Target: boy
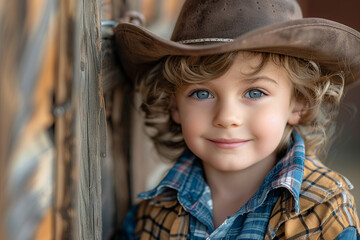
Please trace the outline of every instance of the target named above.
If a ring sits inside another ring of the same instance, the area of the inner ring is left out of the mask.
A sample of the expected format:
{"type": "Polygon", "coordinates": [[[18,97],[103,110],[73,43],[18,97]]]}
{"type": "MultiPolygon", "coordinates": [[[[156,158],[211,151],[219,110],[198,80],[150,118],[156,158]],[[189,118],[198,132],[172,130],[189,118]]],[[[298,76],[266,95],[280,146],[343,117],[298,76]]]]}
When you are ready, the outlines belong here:
{"type": "Polygon", "coordinates": [[[173,33],[171,42],[161,39],[143,29],[130,24],[120,24],[115,30],[123,64],[129,76],[139,80],[147,126],[156,130],[152,137],[159,151],[165,155],[174,149],[185,149],[174,166],[156,188],[139,195],[144,200],[129,213],[124,225],[124,238],[147,239],[318,239],[355,239],[359,237],[359,223],[353,198],[349,191],[352,187],[347,179],[325,167],[316,157],[323,151],[334,128],[333,120],[345,86],[358,81],[360,76],[360,34],[354,30],[340,24],[323,19],[304,19],[295,0],[259,1],[231,0],[205,1],[188,0],[184,4],[173,33]]]}

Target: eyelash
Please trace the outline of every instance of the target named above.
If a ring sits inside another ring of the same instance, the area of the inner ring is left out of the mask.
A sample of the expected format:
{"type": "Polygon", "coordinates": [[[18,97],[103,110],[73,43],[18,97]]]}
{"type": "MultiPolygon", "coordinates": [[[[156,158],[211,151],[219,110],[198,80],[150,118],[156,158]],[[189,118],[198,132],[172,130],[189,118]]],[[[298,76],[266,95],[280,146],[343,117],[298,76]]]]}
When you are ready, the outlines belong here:
{"type": "Polygon", "coordinates": [[[264,90],[257,88],[254,88],[247,90],[244,95],[244,97],[252,91],[256,91],[260,92],[261,96],[260,96],[256,98],[246,97],[247,99],[256,100],[257,100],[263,97],[263,96],[267,96],[268,95],[264,90]]]}
{"type": "MultiPolygon", "coordinates": [[[[255,101],[263,97],[264,96],[268,96],[268,93],[267,93],[263,90],[259,88],[252,88],[245,91],[244,97],[251,100],[255,101]],[[245,97],[245,96],[251,92],[252,91],[257,91],[261,93],[261,96],[257,97],[258,98],[245,97]]],[[[198,100],[213,98],[214,98],[214,95],[209,91],[205,89],[194,89],[189,95],[189,97],[192,97],[198,100]],[[202,91],[207,93],[212,96],[211,97],[205,98],[200,98],[195,96],[195,94],[202,91]]]]}
{"type": "Polygon", "coordinates": [[[209,91],[205,89],[194,89],[189,95],[189,97],[192,97],[198,100],[213,98],[214,98],[214,95],[209,91]],[[208,98],[200,98],[195,96],[196,92],[197,93],[199,92],[206,92],[210,95],[212,96],[208,98]]]}

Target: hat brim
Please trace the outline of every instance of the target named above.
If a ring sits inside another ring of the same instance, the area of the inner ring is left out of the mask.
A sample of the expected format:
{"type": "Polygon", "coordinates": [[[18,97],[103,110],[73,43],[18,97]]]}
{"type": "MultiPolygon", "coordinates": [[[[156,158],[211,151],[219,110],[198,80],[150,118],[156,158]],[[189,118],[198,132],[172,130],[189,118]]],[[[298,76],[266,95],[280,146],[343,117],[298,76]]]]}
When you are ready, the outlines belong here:
{"type": "Polygon", "coordinates": [[[161,59],[166,56],[176,55],[199,56],[217,54],[233,51],[256,51],[282,54],[315,61],[321,65],[323,71],[344,71],[346,78],[345,86],[349,87],[359,82],[360,74],[360,33],[353,29],[337,22],[319,18],[305,18],[268,26],[254,30],[238,37],[231,42],[200,45],[187,45],[164,39],[137,25],[126,23],[119,24],[114,30],[116,45],[121,62],[127,75],[133,80],[140,74],[153,66],[161,59]]]}

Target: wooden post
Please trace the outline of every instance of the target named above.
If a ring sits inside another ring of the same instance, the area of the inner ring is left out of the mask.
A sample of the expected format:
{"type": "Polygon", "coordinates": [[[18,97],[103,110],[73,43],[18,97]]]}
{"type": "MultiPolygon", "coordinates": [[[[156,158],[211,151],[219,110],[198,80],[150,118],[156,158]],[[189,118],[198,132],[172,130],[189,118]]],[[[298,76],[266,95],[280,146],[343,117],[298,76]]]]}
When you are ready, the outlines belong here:
{"type": "Polygon", "coordinates": [[[106,133],[105,108],[102,91],[101,76],[101,53],[100,8],[101,2],[97,0],[85,1],[65,0],[60,2],[61,22],[59,29],[59,38],[63,45],[59,47],[59,72],[56,90],[56,104],[62,109],[71,104],[72,108],[56,119],[56,133],[58,154],[57,159],[56,222],[56,239],[101,239],[102,224],[101,209],[101,170],[100,163],[106,156],[106,133]]]}
{"type": "Polygon", "coordinates": [[[105,106],[103,97],[101,67],[101,42],[100,19],[101,1],[97,0],[80,0],[79,12],[80,20],[79,24],[80,54],[80,74],[76,89],[76,94],[78,98],[79,108],[79,129],[80,133],[79,137],[80,143],[79,147],[80,161],[80,183],[78,207],[79,227],[79,239],[101,239],[102,233],[101,198],[101,171],[100,162],[107,156],[106,147],[106,123],[105,106]]]}
{"type": "Polygon", "coordinates": [[[63,0],[59,2],[59,13],[57,37],[59,41],[57,56],[58,56],[57,69],[57,75],[55,89],[55,114],[56,118],[55,123],[56,163],[56,170],[55,177],[56,181],[55,190],[55,217],[54,221],[55,235],[55,239],[76,239],[77,235],[77,227],[78,227],[76,215],[76,198],[78,190],[79,168],[79,160],[77,154],[78,141],[76,119],[76,114],[77,102],[75,96],[76,91],[72,88],[75,86],[77,66],[77,59],[73,59],[79,52],[76,48],[76,25],[77,5],[75,0],[63,0]]]}

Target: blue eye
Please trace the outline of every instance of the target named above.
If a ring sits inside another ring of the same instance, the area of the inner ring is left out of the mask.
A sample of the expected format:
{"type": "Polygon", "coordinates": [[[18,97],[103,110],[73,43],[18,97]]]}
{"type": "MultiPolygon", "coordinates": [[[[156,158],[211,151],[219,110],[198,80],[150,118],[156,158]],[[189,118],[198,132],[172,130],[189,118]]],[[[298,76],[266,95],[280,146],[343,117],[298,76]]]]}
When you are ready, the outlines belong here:
{"type": "Polygon", "coordinates": [[[249,90],[245,95],[246,98],[252,98],[254,99],[262,97],[262,96],[266,94],[260,90],[256,89],[251,89],[253,90],[249,90]]]}
{"type": "Polygon", "coordinates": [[[194,92],[190,95],[193,96],[196,98],[200,99],[204,99],[213,98],[213,95],[212,94],[205,90],[198,90],[194,92]]]}

